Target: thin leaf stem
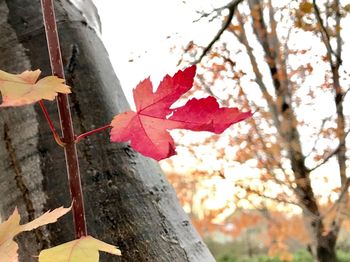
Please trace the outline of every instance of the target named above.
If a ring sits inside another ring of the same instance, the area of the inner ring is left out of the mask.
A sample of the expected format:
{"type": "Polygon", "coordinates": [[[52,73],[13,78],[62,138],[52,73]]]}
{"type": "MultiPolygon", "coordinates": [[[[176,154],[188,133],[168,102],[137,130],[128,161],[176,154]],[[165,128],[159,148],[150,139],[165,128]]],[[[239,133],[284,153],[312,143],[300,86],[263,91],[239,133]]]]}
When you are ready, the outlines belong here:
{"type": "MultiPolygon", "coordinates": [[[[57,97],[57,103],[61,127],[63,138],[66,163],[70,192],[73,204],[73,218],[75,229],[75,233],[76,239],[87,235],[87,231],[85,217],[84,205],[82,189],[77,151],[75,142],[75,138],[69,103],[68,95],[59,93],[57,97]]],[[[58,34],[53,0],[41,0],[41,4],[47,42],[52,73],[54,75],[64,79],[64,72],[58,34]]]]}
{"type": "Polygon", "coordinates": [[[98,133],[105,130],[112,127],[110,126],[112,125],[107,125],[100,127],[84,133],[77,136],[76,135],[75,142],[76,143],[80,142],[80,140],[84,139],[84,138],[94,134],[97,133],[98,133]]]}
{"type": "Polygon", "coordinates": [[[55,140],[57,144],[63,147],[66,145],[61,139],[61,138],[57,132],[53,123],[45,106],[42,100],[40,100],[39,103],[40,106],[47,122],[49,126],[55,140]]]}

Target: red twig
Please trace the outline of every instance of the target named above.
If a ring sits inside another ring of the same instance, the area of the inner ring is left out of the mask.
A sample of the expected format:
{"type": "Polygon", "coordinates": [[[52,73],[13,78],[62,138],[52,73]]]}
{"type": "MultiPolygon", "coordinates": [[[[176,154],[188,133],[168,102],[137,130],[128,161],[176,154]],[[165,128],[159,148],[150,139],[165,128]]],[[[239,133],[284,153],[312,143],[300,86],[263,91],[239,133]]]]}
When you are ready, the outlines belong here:
{"type": "MultiPolygon", "coordinates": [[[[75,228],[75,234],[77,238],[87,235],[83,197],[81,185],[79,166],[74,133],[69,104],[68,97],[66,94],[59,94],[57,98],[57,102],[61,126],[63,137],[65,156],[71,196],[73,203],[73,217],[75,228]]],[[[54,9],[53,0],[41,0],[42,11],[49,54],[52,74],[61,78],[64,78],[64,73],[61,54],[54,9]]]]}
{"type": "Polygon", "coordinates": [[[78,143],[78,142],[86,137],[91,135],[102,131],[106,129],[111,128],[111,126],[110,125],[106,125],[104,126],[103,126],[93,130],[87,132],[79,135],[80,136],[76,136],[75,142],[78,143]]]}
{"type": "Polygon", "coordinates": [[[65,144],[61,139],[57,132],[51,119],[44,104],[42,100],[41,101],[40,99],[39,104],[46,119],[48,123],[55,140],[57,143],[59,145],[63,147],[65,146],[65,144]]]}

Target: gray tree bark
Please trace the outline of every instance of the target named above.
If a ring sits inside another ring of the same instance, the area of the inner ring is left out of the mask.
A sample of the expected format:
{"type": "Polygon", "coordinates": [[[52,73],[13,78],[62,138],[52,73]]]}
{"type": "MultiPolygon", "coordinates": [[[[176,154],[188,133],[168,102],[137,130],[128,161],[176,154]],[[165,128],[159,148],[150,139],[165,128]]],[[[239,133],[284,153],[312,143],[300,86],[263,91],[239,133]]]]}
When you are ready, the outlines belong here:
{"type": "MultiPolygon", "coordinates": [[[[101,255],[101,261],[215,261],[178,203],[175,193],[162,173],[157,163],[136,153],[125,143],[111,144],[107,132],[86,138],[78,145],[89,234],[104,241],[117,245],[121,249],[123,257],[116,257],[101,255]]],[[[63,150],[55,144],[47,124],[38,105],[16,108],[0,109],[0,219],[6,219],[16,206],[19,208],[23,222],[33,219],[49,209],[70,205],[67,177],[65,167],[63,150]]],[[[75,1],[61,0],[56,2],[56,12],[67,81],[72,87],[71,106],[76,133],[81,133],[109,123],[114,115],[129,108],[119,83],[112,68],[106,51],[96,32],[99,25],[99,20],[91,1],[75,1]]],[[[49,62],[39,0],[0,0],[0,68],[6,71],[19,73],[27,69],[41,69],[44,75],[50,75],[49,62]]],[[[74,239],[73,227],[71,215],[67,215],[56,223],[47,227],[23,234],[18,238],[20,243],[20,260],[28,262],[37,260],[31,256],[38,254],[39,250],[74,239]]],[[[58,123],[56,103],[46,103],[57,127],[58,123]]]]}

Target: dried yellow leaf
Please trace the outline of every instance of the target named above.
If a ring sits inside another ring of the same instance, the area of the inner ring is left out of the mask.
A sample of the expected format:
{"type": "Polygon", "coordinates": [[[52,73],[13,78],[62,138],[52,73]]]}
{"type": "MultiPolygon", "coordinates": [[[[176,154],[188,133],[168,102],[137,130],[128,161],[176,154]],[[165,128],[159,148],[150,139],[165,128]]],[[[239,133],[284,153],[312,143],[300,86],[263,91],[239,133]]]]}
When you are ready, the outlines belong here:
{"type": "Polygon", "coordinates": [[[313,9],[313,7],[312,3],[308,2],[302,2],[301,4],[300,2],[299,8],[302,12],[307,13],[311,13],[313,9]]]}
{"type": "Polygon", "coordinates": [[[67,94],[71,92],[70,87],[64,84],[64,79],[59,78],[55,76],[50,76],[43,78],[38,81],[37,80],[41,72],[40,70],[30,71],[25,71],[20,74],[11,74],[0,70],[0,90],[2,97],[3,102],[0,106],[2,107],[15,106],[20,106],[29,104],[34,103],[42,99],[52,100],[56,97],[58,93],[63,93],[67,94]]]}
{"type": "Polygon", "coordinates": [[[82,262],[80,261],[89,262],[99,262],[99,251],[107,252],[116,255],[121,255],[120,250],[114,246],[101,241],[90,236],[86,236],[76,240],[68,242],[58,246],[48,249],[41,251],[39,258],[39,262],[82,262]]]}
{"type": "Polygon", "coordinates": [[[349,13],[350,13],[350,4],[346,4],[344,7],[344,10],[349,13]]]}
{"type": "Polygon", "coordinates": [[[4,222],[0,226],[0,254],[1,262],[18,262],[18,253],[17,255],[18,245],[13,239],[16,235],[24,231],[29,231],[38,227],[51,223],[56,222],[58,218],[69,212],[71,208],[65,208],[61,207],[56,209],[51,212],[47,212],[38,218],[24,225],[20,225],[20,216],[16,208],[11,216],[4,222]]]}

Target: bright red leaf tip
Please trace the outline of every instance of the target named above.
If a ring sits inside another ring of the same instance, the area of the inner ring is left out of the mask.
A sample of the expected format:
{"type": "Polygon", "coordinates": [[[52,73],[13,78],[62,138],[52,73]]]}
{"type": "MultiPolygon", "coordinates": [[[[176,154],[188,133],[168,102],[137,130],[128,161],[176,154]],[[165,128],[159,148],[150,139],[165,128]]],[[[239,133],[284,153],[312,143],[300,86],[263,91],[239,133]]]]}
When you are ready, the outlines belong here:
{"type": "Polygon", "coordinates": [[[133,148],[137,151],[146,156],[159,160],[164,159],[176,154],[174,141],[167,130],[176,129],[186,129],[196,131],[208,131],[220,134],[231,125],[241,121],[251,116],[251,112],[241,112],[236,108],[221,108],[214,97],[210,97],[199,99],[190,99],[184,106],[170,110],[171,105],[178,100],[181,96],[192,88],[193,79],[195,75],[196,67],[192,66],[182,71],[178,71],[173,77],[166,75],[159,85],[158,89],[153,94],[153,87],[149,78],[139,83],[133,92],[137,112],[131,111],[125,112],[114,117],[111,123],[112,129],[110,134],[112,142],[123,142],[130,141],[133,148]]]}

